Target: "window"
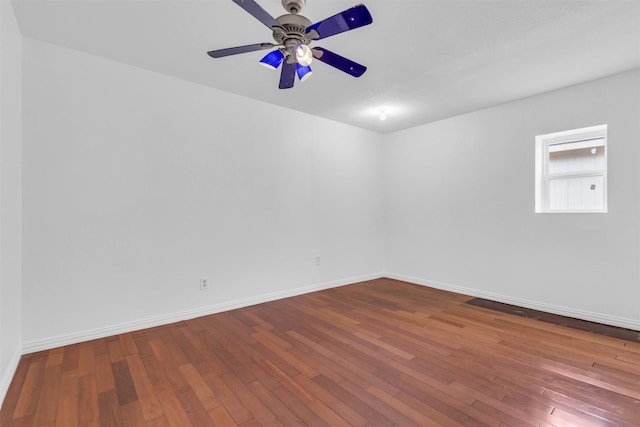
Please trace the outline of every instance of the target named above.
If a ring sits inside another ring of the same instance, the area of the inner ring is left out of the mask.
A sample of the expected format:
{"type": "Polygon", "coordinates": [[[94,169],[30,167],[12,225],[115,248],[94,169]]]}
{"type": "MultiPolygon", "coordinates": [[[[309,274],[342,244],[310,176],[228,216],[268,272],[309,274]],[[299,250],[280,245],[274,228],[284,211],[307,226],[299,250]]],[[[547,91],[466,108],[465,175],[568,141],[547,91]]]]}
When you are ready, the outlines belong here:
{"type": "Polygon", "coordinates": [[[548,213],[563,212],[607,212],[607,125],[602,125],[536,136],[536,190],[535,211],[548,213]]]}

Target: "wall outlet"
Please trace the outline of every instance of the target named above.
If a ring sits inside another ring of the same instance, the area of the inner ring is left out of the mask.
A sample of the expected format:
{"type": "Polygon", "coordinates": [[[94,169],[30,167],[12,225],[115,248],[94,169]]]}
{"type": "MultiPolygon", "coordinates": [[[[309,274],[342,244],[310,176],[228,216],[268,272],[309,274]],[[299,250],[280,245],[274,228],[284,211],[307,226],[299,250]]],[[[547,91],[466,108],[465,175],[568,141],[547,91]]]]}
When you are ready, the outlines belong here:
{"type": "Polygon", "coordinates": [[[208,278],[206,277],[201,277],[200,280],[200,290],[207,290],[208,288],[208,278]]]}
{"type": "Polygon", "coordinates": [[[315,263],[318,267],[320,264],[321,259],[320,256],[316,256],[315,259],[315,263]]]}

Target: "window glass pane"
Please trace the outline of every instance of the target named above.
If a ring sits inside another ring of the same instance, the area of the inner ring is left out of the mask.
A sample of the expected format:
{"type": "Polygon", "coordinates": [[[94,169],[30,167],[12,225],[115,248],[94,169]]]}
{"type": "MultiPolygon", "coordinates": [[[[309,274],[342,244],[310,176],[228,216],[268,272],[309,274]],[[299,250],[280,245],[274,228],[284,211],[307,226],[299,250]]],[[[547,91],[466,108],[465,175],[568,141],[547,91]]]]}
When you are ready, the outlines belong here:
{"type": "Polygon", "coordinates": [[[603,195],[604,185],[604,179],[602,175],[596,176],[568,178],[552,178],[549,182],[549,210],[566,210],[570,211],[591,210],[599,210],[604,208],[604,199],[603,195]]]}
{"type": "Polygon", "coordinates": [[[576,149],[569,149],[561,151],[554,151],[549,153],[548,171],[549,175],[562,173],[583,172],[600,170],[604,170],[604,146],[591,147],[576,149]]]}

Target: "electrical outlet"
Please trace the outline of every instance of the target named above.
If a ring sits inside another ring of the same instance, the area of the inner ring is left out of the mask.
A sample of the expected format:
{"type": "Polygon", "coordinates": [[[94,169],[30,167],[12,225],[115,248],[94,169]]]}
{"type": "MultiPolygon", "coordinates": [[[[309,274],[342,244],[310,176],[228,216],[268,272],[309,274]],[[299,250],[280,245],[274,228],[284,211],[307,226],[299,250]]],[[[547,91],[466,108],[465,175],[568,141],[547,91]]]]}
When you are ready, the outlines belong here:
{"type": "Polygon", "coordinates": [[[201,291],[209,289],[208,288],[208,278],[206,277],[201,277],[200,280],[200,289],[201,291]]]}
{"type": "Polygon", "coordinates": [[[318,267],[320,264],[321,260],[320,256],[316,256],[315,259],[315,263],[318,267]]]}

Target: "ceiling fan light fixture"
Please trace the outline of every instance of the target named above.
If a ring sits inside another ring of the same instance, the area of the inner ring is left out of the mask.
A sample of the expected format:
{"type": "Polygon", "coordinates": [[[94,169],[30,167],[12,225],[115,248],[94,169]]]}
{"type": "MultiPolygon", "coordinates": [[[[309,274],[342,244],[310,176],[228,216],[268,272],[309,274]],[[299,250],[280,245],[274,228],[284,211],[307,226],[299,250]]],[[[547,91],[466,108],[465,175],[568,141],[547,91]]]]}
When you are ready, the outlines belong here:
{"type": "Polygon", "coordinates": [[[312,75],[310,65],[314,58],[326,64],[354,77],[359,77],[366,71],[366,67],[323,48],[316,47],[312,50],[308,45],[314,41],[323,39],[371,24],[373,20],[369,11],[364,5],[360,4],[314,23],[299,13],[306,4],[306,0],[281,0],[283,8],[289,13],[275,18],[254,0],[233,0],[233,2],[269,29],[275,42],[265,42],[207,51],[208,55],[213,58],[222,58],[234,55],[269,49],[277,49],[268,53],[260,60],[260,64],[270,69],[281,68],[279,89],[292,89],[297,75],[302,82],[312,75]]]}
{"type": "Polygon", "coordinates": [[[294,48],[294,52],[295,58],[298,64],[302,66],[309,66],[313,59],[313,54],[311,48],[307,45],[303,43],[298,43],[294,48]]]}
{"type": "Polygon", "coordinates": [[[274,50],[267,54],[260,60],[260,64],[269,69],[276,70],[280,66],[284,59],[283,53],[279,50],[274,50]]]}
{"type": "Polygon", "coordinates": [[[307,65],[307,66],[300,65],[299,63],[296,63],[296,71],[300,82],[304,82],[305,81],[310,77],[311,77],[312,73],[311,67],[307,65]]]}

